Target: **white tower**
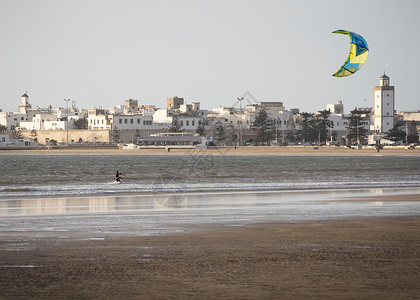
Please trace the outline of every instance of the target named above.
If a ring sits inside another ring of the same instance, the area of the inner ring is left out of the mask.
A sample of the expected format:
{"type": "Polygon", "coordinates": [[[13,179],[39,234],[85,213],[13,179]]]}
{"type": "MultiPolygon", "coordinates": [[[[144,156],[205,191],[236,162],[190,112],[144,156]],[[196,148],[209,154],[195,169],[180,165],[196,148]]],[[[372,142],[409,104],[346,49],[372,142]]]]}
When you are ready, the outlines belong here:
{"type": "Polygon", "coordinates": [[[28,110],[31,109],[31,106],[28,101],[29,97],[25,92],[25,94],[21,96],[21,102],[18,106],[19,112],[22,113],[27,113],[28,110]]]}
{"type": "Polygon", "coordinates": [[[384,75],[379,78],[379,86],[375,86],[374,91],[374,131],[378,133],[384,133],[388,131],[393,128],[394,124],[395,98],[394,86],[390,86],[390,78],[384,74],[384,75]]]}

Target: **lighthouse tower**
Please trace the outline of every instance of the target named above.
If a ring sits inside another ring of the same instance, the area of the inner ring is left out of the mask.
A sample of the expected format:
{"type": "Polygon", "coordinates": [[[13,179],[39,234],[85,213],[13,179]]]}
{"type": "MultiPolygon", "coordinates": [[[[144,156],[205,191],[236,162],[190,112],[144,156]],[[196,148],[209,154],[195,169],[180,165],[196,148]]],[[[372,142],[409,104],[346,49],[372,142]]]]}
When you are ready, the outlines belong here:
{"type": "Polygon", "coordinates": [[[394,123],[395,99],[395,93],[394,86],[390,86],[390,78],[384,73],[379,79],[379,86],[374,86],[374,131],[377,133],[385,133],[394,127],[394,123]]]}

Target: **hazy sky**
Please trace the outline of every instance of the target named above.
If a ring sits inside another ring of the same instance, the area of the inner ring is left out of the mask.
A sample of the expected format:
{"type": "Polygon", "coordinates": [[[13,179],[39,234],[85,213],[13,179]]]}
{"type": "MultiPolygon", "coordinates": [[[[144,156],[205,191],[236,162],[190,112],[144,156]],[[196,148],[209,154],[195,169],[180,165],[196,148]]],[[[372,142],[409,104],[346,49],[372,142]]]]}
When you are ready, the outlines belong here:
{"type": "Polygon", "coordinates": [[[70,0],[0,0],[0,108],[4,111],[16,111],[22,94],[27,91],[32,106],[65,106],[64,98],[75,100],[80,108],[90,108],[100,106],[107,108],[122,104],[127,99],[137,99],[142,104],[152,104],[165,108],[167,97],[181,96],[189,103],[199,100],[203,108],[210,109],[220,106],[232,106],[240,96],[248,91],[259,101],[282,101],[286,109],[298,108],[302,111],[311,112],[325,109],[327,104],[343,100],[346,113],[355,107],[373,107],[373,87],[379,84],[379,78],[385,70],[396,90],[396,111],[420,109],[419,73],[420,25],[420,1],[371,0],[367,1],[280,1],[253,1],[207,0],[203,1],[165,0],[142,1],[138,0],[70,0]],[[370,51],[366,64],[354,75],[344,78],[332,77],[347,57],[349,50],[349,36],[331,33],[338,29],[345,29],[362,35],[368,43],[370,51]]]}

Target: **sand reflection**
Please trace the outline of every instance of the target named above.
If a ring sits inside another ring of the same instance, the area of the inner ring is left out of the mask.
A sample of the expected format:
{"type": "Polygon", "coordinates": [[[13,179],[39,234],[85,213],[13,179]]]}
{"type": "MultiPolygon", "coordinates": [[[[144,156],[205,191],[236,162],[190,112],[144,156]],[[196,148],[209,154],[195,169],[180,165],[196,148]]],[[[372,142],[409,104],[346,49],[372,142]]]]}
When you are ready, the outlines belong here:
{"type": "Polygon", "coordinates": [[[375,206],[382,205],[384,199],[388,202],[396,202],[410,199],[410,195],[420,193],[419,189],[409,190],[387,189],[368,189],[366,190],[341,190],[291,191],[243,192],[230,192],[170,193],[135,195],[113,196],[74,197],[52,198],[18,199],[11,199],[0,201],[0,216],[50,215],[71,214],[93,214],[108,213],[115,214],[140,211],[160,211],[171,210],[175,212],[179,210],[204,210],[249,209],[279,209],[283,207],[298,207],[302,210],[302,206],[314,208],[321,205],[330,204],[334,205],[346,203],[346,205],[367,202],[375,206]]]}

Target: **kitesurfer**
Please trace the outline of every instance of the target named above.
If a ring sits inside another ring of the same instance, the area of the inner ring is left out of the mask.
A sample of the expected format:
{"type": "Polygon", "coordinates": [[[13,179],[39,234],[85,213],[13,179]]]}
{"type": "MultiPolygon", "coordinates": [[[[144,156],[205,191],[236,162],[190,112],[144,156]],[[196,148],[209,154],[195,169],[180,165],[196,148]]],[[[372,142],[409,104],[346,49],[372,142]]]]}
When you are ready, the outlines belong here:
{"type": "Polygon", "coordinates": [[[115,180],[117,182],[121,182],[122,181],[120,175],[121,177],[121,173],[117,170],[115,176],[116,177],[115,180]]]}

